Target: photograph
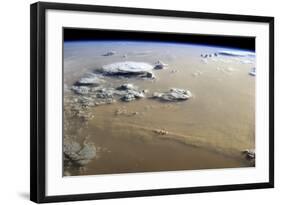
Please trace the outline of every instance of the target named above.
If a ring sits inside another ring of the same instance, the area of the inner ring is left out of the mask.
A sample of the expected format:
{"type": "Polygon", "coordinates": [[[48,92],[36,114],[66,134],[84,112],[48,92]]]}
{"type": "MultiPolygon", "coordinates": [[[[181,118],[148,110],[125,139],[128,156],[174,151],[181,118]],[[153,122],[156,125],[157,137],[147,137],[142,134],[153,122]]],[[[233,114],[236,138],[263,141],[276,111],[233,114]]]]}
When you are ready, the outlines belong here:
{"type": "Polygon", "coordinates": [[[40,2],[30,5],[30,200],[39,203],[75,201],[198,193],[274,188],[274,17],[245,14],[231,14],[223,11],[211,13],[202,11],[177,10],[98,5],[40,2]]]}
{"type": "Polygon", "coordinates": [[[153,32],[147,31],[120,30],[64,27],[62,31],[63,41],[62,51],[63,89],[63,154],[63,176],[117,174],[212,169],[249,168],[255,168],[255,112],[256,40],[254,36],[238,36],[192,33],[153,32]]]}

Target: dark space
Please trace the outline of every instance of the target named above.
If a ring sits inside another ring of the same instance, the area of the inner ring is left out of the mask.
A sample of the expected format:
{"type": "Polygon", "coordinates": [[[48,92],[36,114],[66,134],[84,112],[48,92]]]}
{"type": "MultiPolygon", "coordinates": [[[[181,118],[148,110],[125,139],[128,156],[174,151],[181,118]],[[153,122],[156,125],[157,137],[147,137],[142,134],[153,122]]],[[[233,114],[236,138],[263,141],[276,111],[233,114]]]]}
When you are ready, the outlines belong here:
{"type": "Polygon", "coordinates": [[[217,35],[195,34],[167,33],[162,32],[130,31],[112,30],[94,29],[68,28],[64,28],[63,33],[64,37],[64,41],[80,41],[103,40],[113,40],[136,41],[153,41],[177,43],[186,43],[226,47],[255,51],[255,37],[233,36],[217,35]]]}

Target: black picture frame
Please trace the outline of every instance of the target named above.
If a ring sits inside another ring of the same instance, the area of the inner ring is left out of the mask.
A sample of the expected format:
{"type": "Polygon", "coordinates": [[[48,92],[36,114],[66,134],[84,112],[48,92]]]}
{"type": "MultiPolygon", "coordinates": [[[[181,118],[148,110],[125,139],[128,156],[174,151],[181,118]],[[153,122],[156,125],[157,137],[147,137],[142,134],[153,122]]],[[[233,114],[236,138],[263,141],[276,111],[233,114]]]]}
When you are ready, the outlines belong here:
{"type": "Polygon", "coordinates": [[[148,196],[192,193],[237,190],[269,188],[274,188],[274,17],[225,14],[194,12],[150,9],[102,6],[91,5],[56,3],[39,2],[31,5],[30,10],[30,200],[39,203],[85,200],[91,200],[115,198],[148,196]],[[269,119],[269,181],[260,183],[238,184],[234,184],[215,186],[194,187],[151,190],[143,190],[118,192],[96,193],[67,195],[51,196],[46,196],[46,167],[45,163],[46,153],[46,135],[45,119],[46,113],[46,92],[45,94],[46,84],[45,77],[46,71],[45,65],[46,61],[45,56],[45,42],[46,32],[45,28],[46,22],[46,9],[74,11],[96,12],[107,13],[115,13],[143,15],[188,18],[242,21],[267,23],[269,27],[269,119]]]}

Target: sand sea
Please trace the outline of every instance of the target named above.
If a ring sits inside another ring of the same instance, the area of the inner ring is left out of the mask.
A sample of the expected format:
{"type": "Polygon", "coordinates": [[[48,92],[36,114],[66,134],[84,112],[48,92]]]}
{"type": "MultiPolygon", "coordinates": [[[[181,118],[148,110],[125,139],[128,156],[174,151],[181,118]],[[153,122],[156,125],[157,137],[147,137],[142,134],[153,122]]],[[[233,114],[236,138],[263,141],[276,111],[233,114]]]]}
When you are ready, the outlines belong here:
{"type": "Polygon", "coordinates": [[[63,65],[64,77],[64,172],[64,176],[166,171],[250,167],[255,166],[255,74],[255,52],[213,46],[156,42],[110,41],[64,42],[64,61],[63,65]]]}

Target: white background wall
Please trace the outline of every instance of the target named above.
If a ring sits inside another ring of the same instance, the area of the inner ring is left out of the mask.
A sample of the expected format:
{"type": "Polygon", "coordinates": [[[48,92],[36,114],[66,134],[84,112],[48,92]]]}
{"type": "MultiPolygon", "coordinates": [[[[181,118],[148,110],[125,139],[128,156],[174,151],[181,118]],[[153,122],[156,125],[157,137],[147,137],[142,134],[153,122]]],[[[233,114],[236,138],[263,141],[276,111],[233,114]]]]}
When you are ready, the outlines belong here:
{"type": "MultiPolygon", "coordinates": [[[[28,201],[29,195],[29,5],[35,1],[9,0],[1,2],[0,7],[0,90],[0,182],[0,204],[32,204],[28,201]]],[[[281,16],[279,1],[241,0],[230,1],[222,0],[173,0],[169,1],[159,0],[120,0],[116,1],[112,0],[86,0],[82,1],[74,0],[69,0],[65,1],[61,0],[61,2],[93,4],[136,7],[180,10],[225,13],[256,15],[266,15],[275,17],[275,51],[276,55],[275,64],[275,123],[276,127],[275,132],[275,141],[276,189],[241,191],[182,195],[172,196],[150,197],[122,199],[104,200],[94,202],[90,201],[80,202],[72,202],[67,204],[116,204],[216,204],[216,205],[223,204],[234,205],[241,204],[276,204],[280,201],[281,181],[279,173],[281,173],[281,165],[280,160],[281,152],[279,148],[281,144],[280,142],[281,128],[279,125],[281,121],[281,112],[280,108],[281,100],[281,92],[278,91],[281,86],[281,81],[277,80],[281,78],[279,54],[280,56],[281,16]]]]}

